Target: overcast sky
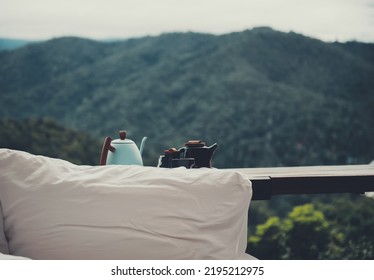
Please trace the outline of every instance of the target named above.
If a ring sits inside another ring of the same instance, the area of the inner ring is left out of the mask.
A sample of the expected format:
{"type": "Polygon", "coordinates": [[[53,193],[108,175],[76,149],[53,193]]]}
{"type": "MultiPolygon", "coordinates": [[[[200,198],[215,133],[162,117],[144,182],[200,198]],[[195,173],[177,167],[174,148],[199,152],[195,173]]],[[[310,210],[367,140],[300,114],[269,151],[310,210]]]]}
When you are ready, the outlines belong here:
{"type": "Polygon", "coordinates": [[[258,26],[268,26],[280,31],[292,31],[326,41],[340,41],[355,40],[374,43],[374,0],[0,0],[0,37],[24,39],[47,39],[64,36],[77,36],[95,39],[128,38],[145,36],[177,31],[190,31],[217,34],[221,34],[249,29],[258,26]]]}

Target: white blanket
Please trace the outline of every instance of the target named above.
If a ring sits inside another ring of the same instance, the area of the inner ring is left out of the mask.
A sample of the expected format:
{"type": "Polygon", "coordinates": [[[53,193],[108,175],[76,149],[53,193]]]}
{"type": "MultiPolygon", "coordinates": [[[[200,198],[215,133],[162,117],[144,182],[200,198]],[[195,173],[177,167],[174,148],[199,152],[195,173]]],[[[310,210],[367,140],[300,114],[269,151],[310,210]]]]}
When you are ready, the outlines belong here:
{"type": "Polygon", "coordinates": [[[188,169],[182,168],[170,169],[136,166],[78,166],[63,160],[33,155],[29,153],[0,148],[0,198],[4,222],[4,231],[10,254],[35,259],[244,259],[249,257],[245,253],[247,242],[247,213],[252,194],[251,182],[239,173],[214,169],[188,169]]]}

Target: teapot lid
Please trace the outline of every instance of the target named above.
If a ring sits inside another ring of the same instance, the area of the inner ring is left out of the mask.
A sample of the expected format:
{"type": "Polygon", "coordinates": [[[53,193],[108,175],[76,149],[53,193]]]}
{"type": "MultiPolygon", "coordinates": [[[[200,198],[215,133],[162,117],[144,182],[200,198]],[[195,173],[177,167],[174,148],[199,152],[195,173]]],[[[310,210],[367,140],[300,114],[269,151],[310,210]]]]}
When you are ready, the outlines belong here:
{"type": "Polygon", "coordinates": [[[170,148],[166,150],[164,150],[164,154],[178,154],[182,151],[180,151],[175,148],[170,148]]]}
{"type": "Polygon", "coordinates": [[[189,140],[186,144],[185,142],[185,147],[203,147],[205,146],[205,142],[204,142],[200,140],[189,140]]]}
{"type": "Polygon", "coordinates": [[[113,140],[112,143],[115,144],[132,144],[135,142],[129,139],[126,139],[127,133],[126,131],[119,131],[119,137],[121,138],[113,140]]]}
{"type": "Polygon", "coordinates": [[[164,150],[164,154],[167,155],[178,155],[182,152],[181,151],[176,149],[177,148],[169,148],[171,149],[164,150]]]}

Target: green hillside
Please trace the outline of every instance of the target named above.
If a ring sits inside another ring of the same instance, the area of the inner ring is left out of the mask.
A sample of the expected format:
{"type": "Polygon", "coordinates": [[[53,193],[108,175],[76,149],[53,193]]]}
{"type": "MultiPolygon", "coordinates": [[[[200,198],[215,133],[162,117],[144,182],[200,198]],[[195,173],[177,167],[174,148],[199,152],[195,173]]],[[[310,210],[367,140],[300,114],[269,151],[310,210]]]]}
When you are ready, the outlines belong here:
{"type": "Polygon", "coordinates": [[[76,164],[97,165],[100,157],[100,151],[102,144],[95,139],[83,133],[71,129],[67,129],[58,124],[54,121],[50,119],[31,119],[18,121],[7,119],[0,119],[0,148],[6,148],[25,151],[38,155],[43,155],[51,157],[64,159],[76,164]]]}
{"type": "Polygon", "coordinates": [[[180,147],[188,139],[203,139],[209,144],[218,142],[220,146],[214,160],[216,167],[273,166],[327,164],[366,163],[374,159],[373,137],[374,133],[374,79],[373,44],[353,43],[327,43],[294,33],[283,33],[267,28],[257,28],[250,30],[218,36],[192,33],[174,33],[108,43],[76,38],[60,38],[41,43],[32,44],[13,51],[0,52],[0,118],[52,117],[65,126],[81,130],[101,139],[108,135],[114,137],[118,129],[129,130],[129,137],[137,142],[144,136],[150,137],[145,150],[146,164],[155,165],[159,154],[167,147],[180,147]]]}

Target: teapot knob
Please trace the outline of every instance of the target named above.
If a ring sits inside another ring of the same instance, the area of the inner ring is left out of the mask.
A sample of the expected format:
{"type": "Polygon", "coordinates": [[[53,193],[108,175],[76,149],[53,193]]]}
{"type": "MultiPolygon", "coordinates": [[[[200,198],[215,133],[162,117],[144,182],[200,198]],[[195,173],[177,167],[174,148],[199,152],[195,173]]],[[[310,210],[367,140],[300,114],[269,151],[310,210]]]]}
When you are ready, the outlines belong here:
{"type": "Polygon", "coordinates": [[[127,132],[125,131],[119,131],[119,136],[121,140],[125,140],[127,132]]]}
{"type": "Polygon", "coordinates": [[[185,142],[185,147],[203,147],[205,146],[205,142],[204,142],[201,140],[189,140],[186,144],[185,142]]]}

